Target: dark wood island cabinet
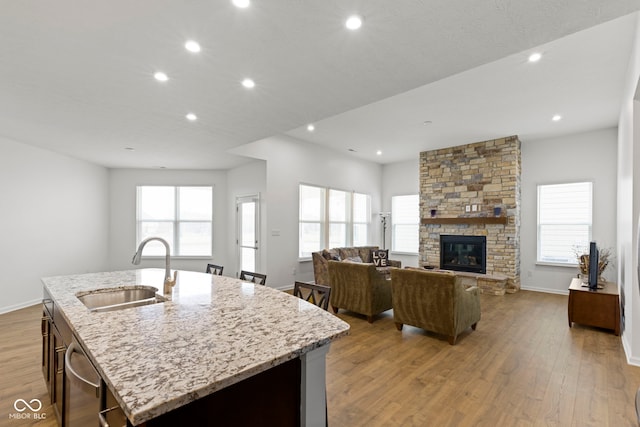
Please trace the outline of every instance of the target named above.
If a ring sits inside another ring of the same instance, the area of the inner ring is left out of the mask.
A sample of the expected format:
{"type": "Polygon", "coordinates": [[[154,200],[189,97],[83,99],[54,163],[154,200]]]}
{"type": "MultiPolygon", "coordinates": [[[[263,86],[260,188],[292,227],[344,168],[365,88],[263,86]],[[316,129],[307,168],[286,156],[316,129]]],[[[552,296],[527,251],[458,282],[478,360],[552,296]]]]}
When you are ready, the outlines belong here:
{"type": "Polygon", "coordinates": [[[180,270],[176,285],[168,291],[161,291],[165,273],[162,269],[141,269],[44,278],[43,341],[42,369],[49,386],[59,423],[65,427],[85,426],[99,421],[119,426],[229,425],[294,426],[326,425],[325,360],[331,341],[347,334],[349,325],[321,308],[281,291],[234,278],[180,270]],[[140,295],[144,302],[150,288],[153,301],[141,305],[135,300],[113,305],[113,295],[140,295]]]}

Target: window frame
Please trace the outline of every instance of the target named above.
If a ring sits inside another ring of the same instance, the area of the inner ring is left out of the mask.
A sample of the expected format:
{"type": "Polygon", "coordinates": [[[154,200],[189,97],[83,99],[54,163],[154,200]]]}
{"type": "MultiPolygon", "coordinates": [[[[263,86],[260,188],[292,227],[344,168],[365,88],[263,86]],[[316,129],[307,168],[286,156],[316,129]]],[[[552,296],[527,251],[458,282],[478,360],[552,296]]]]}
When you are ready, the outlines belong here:
{"type": "Polygon", "coordinates": [[[327,188],[326,193],[325,213],[327,237],[325,240],[325,246],[334,247],[346,247],[350,246],[350,241],[353,241],[353,225],[352,221],[353,215],[352,201],[353,197],[353,193],[332,188],[327,188]],[[344,210],[336,216],[343,216],[343,219],[335,219],[331,216],[336,212],[334,208],[332,208],[332,195],[337,193],[341,193],[341,200],[343,197],[344,206],[344,210]],[[332,232],[332,226],[344,226],[340,237],[341,243],[331,243],[332,236],[335,237],[332,232]]]}
{"type": "Polygon", "coordinates": [[[593,214],[594,186],[593,181],[575,181],[571,182],[552,183],[544,184],[538,184],[536,190],[537,199],[536,214],[537,212],[536,229],[536,265],[545,265],[575,268],[578,264],[577,256],[573,255],[567,257],[566,261],[546,259],[542,258],[543,250],[542,234],[544,226],[586,226],[588,235],[583,243],[575,242],[571,245],[573,254],[582,249],[582,245],[588,247],[589,242],[593,239],[593,214]],[[588,187],[588,199],[581,202],[588,204],[588,220],[583,222],[575,222],[541,221],[543,207],[541,203],[541,192],[547,187],[554,187],[586,184],[588,187]]]}
{"type": "Polygon", "coordinates": [[[371,229],[372,218],[371,211],[371,196],[364,193],[360,193],[353,191],[351,194],[351,200],[350,204],[351,208],[351,244],[355,246],[355,233],[356,225],[362,225],[366,226],[366,242],[361,246],[367,246],[369,242],[370,233],[371,229]],[[356,199],[357,194],[365,197],[365,204],[366,202],[365,212],[366,222],[357,221],[355,217],[356,199]]]}
{"type": "Polygon", "coordinates": [[[396,195],[391,197],[391,222],[390,226],[391,242],[391,248],[390,250],[392,253],[410,255],[419,255],[420,245],[420,240],[419,236],[420,230],[420,197],[419,193],[414,193],[410,194],[406,194],[396,195]],[[399,250],[395,249],[395,241],[396,225],[415,225],[417,229],[417,244],[415,252],[411,251],[407,251],[399,250]],[[417,199],[416,214],[417,212],[415,223],[404,223],[404,222],[400,224],[396,223],[396,218],[399,216],[394,211],[394,199],[401,197],[416,197],[417,199]]]}
{"type": "Polygon", "coordinates": [[[299,214],[298,221],[299,225],[298,248],[298,259],[301,261],[307,261],[312,259],[311,253],[317,251],[324,249],[329,249],[331,226],[333,224],[345,224],[345,247],[353,246],[354,237],[354,224],[366,225],[367,245],[369,241],[371,229],[371,197],[369,194],[353,191],[344,190],[336,188],[304,183],[299,183],[298,188],[298,196],[299,214]],[[304,186],[318,189],[323,192],[323,199],[320,204],[320,220],[307,220],[301,218],[302,201],[301,194],[301,188],[304,186]],[[302,243],[302,224],[311,224],[320,224],[320,247],[313,250],[307,255],[303,255],[301,251],[302,243]],[[330,201],[332,191],[345,193],[347,197],[345,203],[345,220],[331,220],[330,201]],[[354,221],[354,209],[355,205],[354,201],[356,194],[365,196],[366,200],[366,222],[354,221]]]}
{"type": "MultiPolygon", "coordinates": [[[[170,246],[171,252],[171,257],[175,259],[211,259],[213,256],[213,247],[214,241],[213,237],[214,217],[214,187],[211,185],[170,185],[156,184],[152,185],[136,185],[136,248],[142,240],[142,226],[144,222],[165,223],[171,223],[173,242],[170,246]],[[142,205],[141,192],[145,188],[152,188],[163,187],[173,189],[173,219],[161,219],[147,220],[141,219],[141,211],[142,205]],[[210,217],[208,220],[180,219],[180,188],[206,188],[210,190],[211,196],[210,217]],[[182,255],[177,252],[180,247],[180,225],[188,223],[209,223],[211,232],[209,238],[208,254],[194,254],[182,255]]],[[[143,250],[142,259],[157,259],[164,258],[165,254],[159,255],[152,254],[146,255],[143,250]]]]}

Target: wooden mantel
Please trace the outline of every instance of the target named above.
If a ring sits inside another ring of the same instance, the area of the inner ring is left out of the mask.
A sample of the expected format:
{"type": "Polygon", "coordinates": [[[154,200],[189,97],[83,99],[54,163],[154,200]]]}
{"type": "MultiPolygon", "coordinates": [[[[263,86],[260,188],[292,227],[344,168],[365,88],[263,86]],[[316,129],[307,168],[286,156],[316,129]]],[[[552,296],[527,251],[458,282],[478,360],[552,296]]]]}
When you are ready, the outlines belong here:
{"type": "Polygon", "coordinates": [[[421,218],[421,224],[425,225],[428,224],[501,224],[505,225],[508,224],[508,217],[504,216],[498,217],[445,217],[421,218]]]}

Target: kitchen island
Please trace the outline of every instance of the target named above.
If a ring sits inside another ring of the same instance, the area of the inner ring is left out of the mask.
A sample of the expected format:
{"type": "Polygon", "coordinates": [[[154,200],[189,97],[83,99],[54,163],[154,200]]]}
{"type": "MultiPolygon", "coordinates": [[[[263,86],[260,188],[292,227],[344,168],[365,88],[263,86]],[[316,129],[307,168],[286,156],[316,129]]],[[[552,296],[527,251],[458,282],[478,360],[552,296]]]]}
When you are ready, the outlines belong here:
{"type": "MultiPolygon", "coordinates": [[[[232,278],[180,270],[177,282],[170,295],[162,295],[164,271],[159,269],[135,270],[43,278],[44,287],[59,311],[132,425],[140,425],[192,406],[196,403],[243,384],[251,384],[254,378],[264,377],[268,383],[279,382],[276,376],[271,378],[263,376],[290,364],[300,372],[292,377],[298,379],[299,426],[325,424],[325,357],[331,341],[348,333],[349,325],[331,314],[307,302],[277,290],[232,278]],[[75,295],[98,289],[125,287],[152,286],[159,290],[158,294],[171,300],[153,304],[106,312],[91,312],[75,295]]],[[[253,397],[247,394],[242,406],[251,411],[253,397]]]]}

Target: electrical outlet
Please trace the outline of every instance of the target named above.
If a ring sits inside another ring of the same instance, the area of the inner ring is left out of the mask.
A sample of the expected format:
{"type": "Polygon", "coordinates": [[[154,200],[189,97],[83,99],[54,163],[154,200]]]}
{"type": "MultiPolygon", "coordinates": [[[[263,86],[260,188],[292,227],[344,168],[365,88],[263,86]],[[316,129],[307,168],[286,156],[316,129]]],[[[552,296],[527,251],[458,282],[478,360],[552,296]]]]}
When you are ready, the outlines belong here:
{"type": "Polygon", "coordinates": [[[471,210],[471,209],[470,205],[466,205],[465,208],[465,212],[470,212],[471,210]]]}
{"type": "Polygon", "coordinates": [[[292,275],[295,276],[296,274],[296,268],[294,268],[296,267],[292,268],[292,275]]]}
{"type": "Polygon", "coordinates": [[[477,212],[478,208],[478,205],[474,204],[473,206],[472,204],[472,210],[473,212],[477,212]]]}

